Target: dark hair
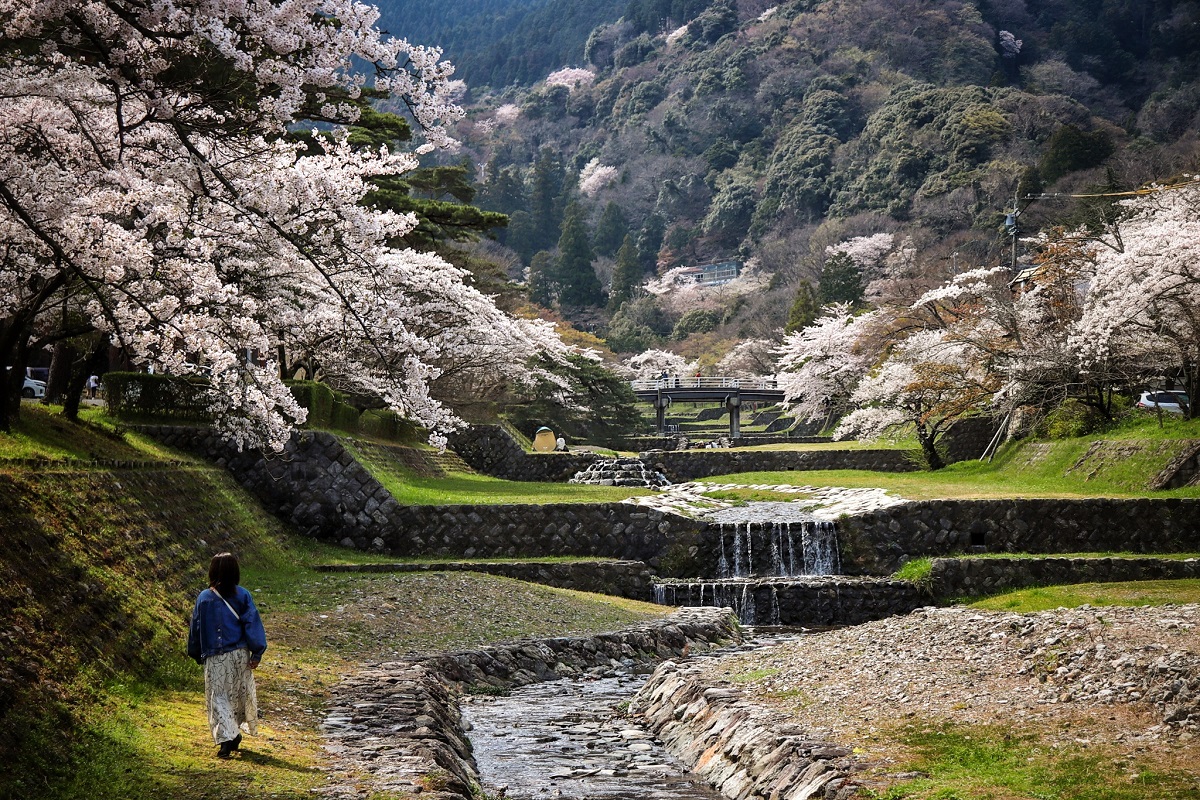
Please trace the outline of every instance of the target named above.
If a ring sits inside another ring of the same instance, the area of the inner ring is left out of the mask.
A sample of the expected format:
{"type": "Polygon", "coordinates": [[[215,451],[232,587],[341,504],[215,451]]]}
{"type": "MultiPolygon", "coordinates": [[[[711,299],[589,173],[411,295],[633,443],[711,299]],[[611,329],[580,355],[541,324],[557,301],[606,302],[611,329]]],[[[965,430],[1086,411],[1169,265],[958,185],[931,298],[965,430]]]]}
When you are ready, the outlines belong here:
{"type": "Polygon", "coordinates": [[[223,552],[215,555],[211,559],[208,576],[210,586],[215,589],[224,597],[230,598],[236,593],[236,588],[240,581],[240,566],[237,558],[232,553],[223,552]]]}

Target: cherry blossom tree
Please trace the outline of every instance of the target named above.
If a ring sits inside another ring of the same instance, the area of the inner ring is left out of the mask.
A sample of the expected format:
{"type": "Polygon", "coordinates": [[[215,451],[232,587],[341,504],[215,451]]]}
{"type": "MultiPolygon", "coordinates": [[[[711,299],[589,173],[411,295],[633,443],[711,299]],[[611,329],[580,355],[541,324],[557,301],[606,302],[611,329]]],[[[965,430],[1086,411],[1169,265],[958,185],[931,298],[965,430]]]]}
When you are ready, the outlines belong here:
{"type": "Polygon", "coordinates": [[[773,375],[777,370],[777,343],[766,339],[754,338],[738,342],[716,365],[717,374],[724,376],[751,377],[773,375]]]}
{"type": "Polygon", "coordinates": [[[689,362],[683,357],[668,351],[651,349],[634,356],[623,362],[627,370],[637,379],[657,379],[665,372],[668,376],[675,377],[692,375],[698,370],[697,362],[689,362]]]}
{"type": "Polygon", "coordinates": [[[894,435],[915,434],[929,469],[939,469],[945,464],[936,446],[939,439],[954,423],[987,404],[997,389],[995,376],[981,367],[975,359],[976,351],[965,343],[953,341],[942,330],[928,330],[912,334],[894,347],[886,360],[857,386],[851,398],[856,408],[839,421],[834,437],[840,439],[856,437],[867,441],[894,435]]]}
{"type": "MultiPolygon", "coordinates": [[[[1078,350],[1084,371],[1110,372],[1113,361],[1136,362],[1143,379],[1178,375],[1192,399],[1200,388],[1200,180],[1194,179],[1178,188],[1155,191],[1123,202],[1128,215],[1119,225],[1120,234],[1113,246],[1096,252],[1096,271],[1077,331],[1069,344],[1078,350]]],[[[1195,416],[1194,404],[1188,414],[1195,416]]]]}
{"type": "Polygon", "coordinates": [[[848,303],[826,306],[823,313],[812,325],[787,335],[779,349],[779,385],[783,389],[787,408],[798,417],[809,422],[821,420],[828,424],[845,411],[854,390],[877,359],[878,351],[868,333],[879,320],[878,312],[854,315],[848,303]]]}
{"type": "MultiPolygon", "coordinates": [[[[451,67],[436,51],[384,36],[375,27],[378,11],[350,0],[294,0],[278,3],[237,0],[0,0],[0,226],[0,362],[20,368],[32,339],[68,307],[138,360],[172,374],[208,376],[210,409],[219,428],[240,446],[283,446],[292,425],[305,418],[282,381],[274,356],[281,348],[309,351],[329,381],[344,388],[379,395],[394,409],[438,433],[455,425],[455,416],[430,391],[437,381],[473,371],[516,378],[533,353],[563,351],[548,325],[509,318],[464,281],[464,273],[435,256],[387,247],[417,225],[415,217],[363,206],[373,176],[400,174],[417,166],[414,154],[388,148],[357,150],[337,127],[357,120],[365,91],[401,100],[425,138],[417,152],[452,143],[444,128],[462,116],[452,98],[451,67]],[[334,125],[332,136],[293,137],[296,123],[334,125]],[[372,66],[370,78],[352,67],[352,60],[372,66]]],[[[12,382],[0,387],[0,427],[7,427],[14,411],[12,382]]]]}

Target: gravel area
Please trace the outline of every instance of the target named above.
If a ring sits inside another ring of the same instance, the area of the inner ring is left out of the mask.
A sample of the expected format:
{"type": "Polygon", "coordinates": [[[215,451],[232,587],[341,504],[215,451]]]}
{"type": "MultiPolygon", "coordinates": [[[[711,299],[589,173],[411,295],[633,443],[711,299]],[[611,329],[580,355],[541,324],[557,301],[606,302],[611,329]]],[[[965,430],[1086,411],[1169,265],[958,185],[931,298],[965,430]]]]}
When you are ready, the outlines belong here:
{"type": "Polygon", "coordinates": [[[757,702],[785,711],[811,735],[850,746],[883,763],[903,757],[903,750],[888,733],[909,719],[975,724],[1011,724],[1046,737],[1050,746],[1106,746],[1118,754],[1153,754],[1187,770],[1195,770],[1200,748],[1200,606],[1186,605],[1145,608],[1088,607],[1022,614],[958,608],[925,608],[904,616],[808,636],[794,642],[708,665],[709,679],[735,681],[757,702]]]}

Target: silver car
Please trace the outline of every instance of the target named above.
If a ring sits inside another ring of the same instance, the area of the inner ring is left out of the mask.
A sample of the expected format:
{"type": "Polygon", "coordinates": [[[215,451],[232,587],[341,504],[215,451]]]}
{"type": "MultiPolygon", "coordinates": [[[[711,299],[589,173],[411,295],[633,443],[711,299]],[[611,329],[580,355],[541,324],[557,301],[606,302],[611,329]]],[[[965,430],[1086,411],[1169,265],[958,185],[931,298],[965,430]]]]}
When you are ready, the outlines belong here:
{"type": "Polygon", "coordinates": [[[1185,406],[1190,406],[1190,401],[1187,395],[1181,392],[1153,391],[1142,392],[1136,404],[1137,408],[1147,410],[1159,410],[1175,414],[1185,414],[1185,406]]]}

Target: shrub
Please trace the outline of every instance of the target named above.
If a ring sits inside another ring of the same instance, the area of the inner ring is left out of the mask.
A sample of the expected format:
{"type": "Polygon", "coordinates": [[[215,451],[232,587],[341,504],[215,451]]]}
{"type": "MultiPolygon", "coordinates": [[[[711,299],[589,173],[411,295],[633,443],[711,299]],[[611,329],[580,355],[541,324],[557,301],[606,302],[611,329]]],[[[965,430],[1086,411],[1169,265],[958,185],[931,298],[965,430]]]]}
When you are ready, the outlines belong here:
{"type": "Polygon", "coordinates": [[[339,400],[334,400],[329,428],[351,433],[359,432],[359,423],[361,412],[356,408],[339,400]]]}
{"type": "Polygon", "coordinates": [[[1099,411],[1074,399],[1070,399],[1048,413],[1040,426],[1039,433],[1050,439],[1063,439],[1084,436],[1100,430],[1106,425],[1107,421],[1099,411]]]}
{"type": "Polygon", "coordinates": [[[331,426],[333,407],[335,399],[333,391],[323,383],[312,381],[293,381],[288,384],[291,392],[298,403],[308,410],[307,427],[324,428],[331,426]]]}
{"type": "Polygon", "coordinates": [[[106,402],[110,413],[119,418],[154,417],[166,417],[199,420],[209,418],[207,399],[208,382],[202,379],[133,372],[108,372],[102,379],[106,402]]]}
{"type": "Polygon", "coordinates": [[[683,339],[692,333],[706,333],[715,329],[720,323],[721,316],[719,311],[704,309],[694,309],[685,313],[677,322],[672,332],[672,337],[676,339],[683,339]]]}

